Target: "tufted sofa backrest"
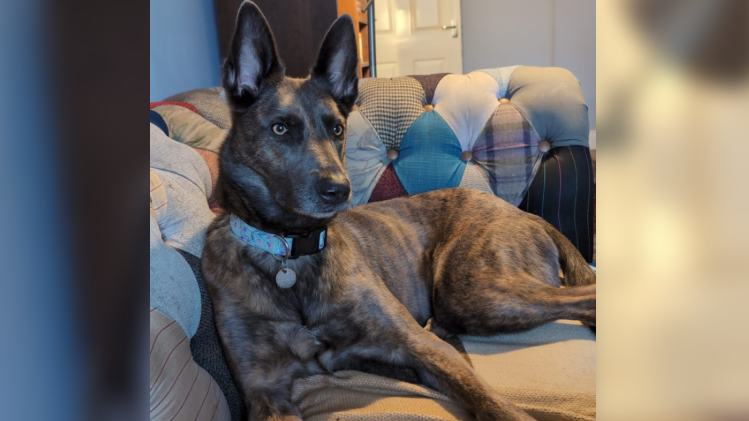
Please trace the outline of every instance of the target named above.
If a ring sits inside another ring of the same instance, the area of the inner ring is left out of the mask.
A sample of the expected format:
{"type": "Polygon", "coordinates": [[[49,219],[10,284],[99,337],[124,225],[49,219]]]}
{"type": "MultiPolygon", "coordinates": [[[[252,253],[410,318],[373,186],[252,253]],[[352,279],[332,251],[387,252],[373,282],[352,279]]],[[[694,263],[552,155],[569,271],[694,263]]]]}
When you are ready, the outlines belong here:
{"type": "Polygon", "coordinates": [[[588,146],[588,114],[579,82],[568,70],[550,67],[513,66],[472,72],[466,75],[441,74],[380,79],[361,79],[359,88],[360,94],[355,111],[349,116],[346,155],[353,188],[352,206],[442,188],[465,186],[489,191],[515,205],[520,204],[538,168],[542,155],[553,147],[577,145],[588,146]]]}
{"type": "MultiPolygon", "coordinates": [[[[436,189],[461,186],[472,187],[491,192],[513,204],[519,205],[537,170],[545,152],[561,146],[588,146],[588,114],[579,82],[568,70],[553,67],[512,66],[475,71],[465,75],[441,74],[388,78],[369,78],[360,80],[358,103],[348,119],[346,157],[353,188],[352,206],[436,189]]],[[[186,92],[151,105],[152,117],[162,122],[170,137],[195,148],[207,162],[214,182],[217,174],[217,154],[229,128],[231,115],[221,87],[186,92]]]]}

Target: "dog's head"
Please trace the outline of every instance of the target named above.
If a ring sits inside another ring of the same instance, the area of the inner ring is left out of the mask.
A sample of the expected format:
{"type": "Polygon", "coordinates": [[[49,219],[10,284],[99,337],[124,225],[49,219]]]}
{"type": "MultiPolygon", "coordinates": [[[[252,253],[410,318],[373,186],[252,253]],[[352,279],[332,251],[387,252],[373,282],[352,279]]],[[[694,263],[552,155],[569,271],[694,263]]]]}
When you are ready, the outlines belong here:
{"type": "Polygon", "coordinates": [[[221,151],[220,163],[219,200],[225,209],[253,219],[263,227],[288,232],[304,232],[322,225],[348,206],[351,190],[345,163],[346,120],[358,95],[357,53],[353,22],[346,14],[335,21],[323,40],[317,61],[309,77],[302,79],[286,77],[284,67],[277,53],[273,36],[266,20],[255,4],[246,1],[240,8],[230,52],[224,64],[223,83],[233,116],[233,127],[221,151]]]}

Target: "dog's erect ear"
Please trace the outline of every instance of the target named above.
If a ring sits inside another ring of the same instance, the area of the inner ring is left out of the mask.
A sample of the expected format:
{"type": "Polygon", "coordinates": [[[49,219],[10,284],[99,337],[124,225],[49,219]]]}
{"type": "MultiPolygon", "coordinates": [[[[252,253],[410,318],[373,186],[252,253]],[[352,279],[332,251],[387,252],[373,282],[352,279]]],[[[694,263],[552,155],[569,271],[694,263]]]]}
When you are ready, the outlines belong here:
{"type": "Polygon", "coordinates": [[[322,81],[327,87],[336,101],[350,110],[356,100],[358,93],[358,80],[357,71],[358,57],[353,22],[350,16],[343,15],[336,20],[328,31],[322,43],[317,62],[312,71],[312,77],[322,81]]]}
{"type": "Polygon", "coordinates": [[[266,20],[259,8],[253,2],[245,1],[240,7],[237,17],[235,31],[231,44],[229,53],[223,68],[223,84],[228,97],[234,106],[242,108],[251,105],[257,98],[264,85],[273,77],[282,77],[284,73],[283,65],[278,57],[272,33],[266,20]]]}

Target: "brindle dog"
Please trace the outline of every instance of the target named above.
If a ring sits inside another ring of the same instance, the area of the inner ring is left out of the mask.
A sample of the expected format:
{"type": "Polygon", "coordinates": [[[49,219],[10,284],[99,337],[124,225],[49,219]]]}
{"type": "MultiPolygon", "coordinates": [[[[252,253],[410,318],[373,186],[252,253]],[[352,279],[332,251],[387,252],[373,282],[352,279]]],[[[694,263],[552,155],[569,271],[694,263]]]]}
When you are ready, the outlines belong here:
{"type": "Polygon", "coordinates": [[[233,126],[220,154],[219,201],[226,213],[216,218],[209,228],[202,267],[213,302],[218,330],[232,373],[248,408],[250,420],[300,420],[300,412],[290,400],[292,381],[307,375],[340,370],[366,358],[413,368],[423,383],[454,398],[482,420],[528,420],[532,417],[497,394],[469,365],[456,350],[424,327],[430,318],[440,331],[478,335],[529,329],[560,318],[579,320],[594,327],[596,318],[596,276],[573,245],[549,224],[491,195],[471,189],[446,189],[348,209],[350,185],[345,165],[346,120],[358,95],[357,52],[352,19],[344,15],[328,31],[310,77],[303,79],[285,77],[268,24],[257,6],[247,1],[240,8],[230,53],[224,65],[223,82],[233,115],[233,126]],[[231,213],[256,229],[278,235],[305,234],[327,225],[327,245],[321,252],[287,261],[288,268],[297,274],[296,285],[283,289],[275,283],[282,263],[268,252],[241,242],[229,225],[231,213]]]}

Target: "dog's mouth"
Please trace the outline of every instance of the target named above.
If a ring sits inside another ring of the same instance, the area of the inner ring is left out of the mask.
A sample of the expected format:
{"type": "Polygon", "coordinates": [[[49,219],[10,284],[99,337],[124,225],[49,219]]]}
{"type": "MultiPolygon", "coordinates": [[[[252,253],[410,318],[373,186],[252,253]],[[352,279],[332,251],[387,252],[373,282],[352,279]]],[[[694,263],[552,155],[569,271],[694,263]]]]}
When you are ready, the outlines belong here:
{"type": "Polygon", "coordinates": [[[307,211],[300,209],[294,209],[293,212],[300,215],[311,218],[320,219],[328,219],[333,217],[344,210],[345,210],[346,206],[335,206],[328,210],[327,209],[314,212],[307,211]]]}

